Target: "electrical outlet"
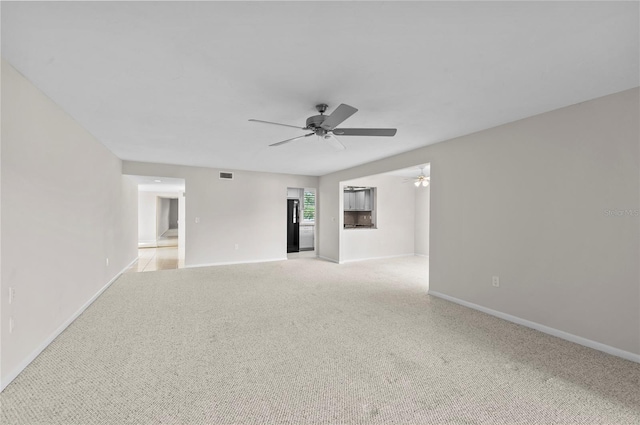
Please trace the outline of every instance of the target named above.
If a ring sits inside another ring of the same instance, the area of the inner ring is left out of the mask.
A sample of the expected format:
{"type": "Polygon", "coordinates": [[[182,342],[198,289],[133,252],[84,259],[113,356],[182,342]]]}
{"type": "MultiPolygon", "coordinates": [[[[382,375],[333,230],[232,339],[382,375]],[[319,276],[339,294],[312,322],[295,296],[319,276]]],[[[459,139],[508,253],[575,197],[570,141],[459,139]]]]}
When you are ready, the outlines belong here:
{"type": "Polygon", "coordinates": [[[500,285],[499,280],[499,276],[493,276],[492,281],[492,286],[497,287],[501,286],[500,285]]]}
{"type": "Polygon", "coordinates": [[[106,261],[106,265],[108,268],[109,264],[109,259],[107,256],[106,261]]]}
{"type": "Polygon", "coordinates": [[[200,217],[195,217],[195,223],[200,223],[200,217]]]}
{"type": "Polygon", "coordinates": [[[8,303],[11,304],[12,304],[15,295],[15,291],[13,287],[10,287],[9,290],[8,299],[8,303]]]}
{"type": "Polygon", "coordinates": [[[9,320],[9,333],[12,333],[14,328],[14,321],[13,317],[10,317],[9,320]]]}
{"type": "Polygon", "coordinates": [[[235,244],[235,250],[238,250],[239,248],[239,244],[235,244]]]}

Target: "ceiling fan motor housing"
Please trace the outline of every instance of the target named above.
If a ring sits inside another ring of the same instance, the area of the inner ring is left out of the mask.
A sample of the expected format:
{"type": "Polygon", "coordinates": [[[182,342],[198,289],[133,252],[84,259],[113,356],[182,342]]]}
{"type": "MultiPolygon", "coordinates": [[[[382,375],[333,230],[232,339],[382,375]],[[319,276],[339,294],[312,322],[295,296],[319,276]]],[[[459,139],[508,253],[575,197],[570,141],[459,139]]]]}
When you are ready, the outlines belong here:
{"type": "Polygon", "coordinates": [[[322,115],[316,115],[309,117],[306,121],[306,128],[315,132],[319,135],[322,135],[326,133],[326,130],[325,130],[320,127],[327,117],[328,116],[322,115]],[[322,134],[317,133],[321,130],[322,134]]]}
{"type": "Polygon", "coordinates": [[[327,131],[320,127],[327,117],[327,116],[323,115],[328,108],[328,104],[317,104],[316,108],[321,115],[310,116],[306,121],[306,128],[315,132],[316,135],[321,136],[325,136],[327,133],[327,131]]]}

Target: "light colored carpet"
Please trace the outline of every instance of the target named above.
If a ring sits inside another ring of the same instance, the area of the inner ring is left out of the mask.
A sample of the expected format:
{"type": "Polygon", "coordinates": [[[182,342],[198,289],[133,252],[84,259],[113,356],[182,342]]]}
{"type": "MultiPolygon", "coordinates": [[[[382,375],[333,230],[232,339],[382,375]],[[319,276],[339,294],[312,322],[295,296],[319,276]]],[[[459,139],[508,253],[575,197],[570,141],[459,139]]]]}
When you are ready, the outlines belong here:
{"type": "Polygon", "coordinates": [[[123,275],[0,395],[2,424],[344,424],[498,423],[503,424],[640,424],[640,365],[583,347],[429,296],[425,292],[426,263],[423,258],[410,257],[339,265],[312,259],[123,275]]]}

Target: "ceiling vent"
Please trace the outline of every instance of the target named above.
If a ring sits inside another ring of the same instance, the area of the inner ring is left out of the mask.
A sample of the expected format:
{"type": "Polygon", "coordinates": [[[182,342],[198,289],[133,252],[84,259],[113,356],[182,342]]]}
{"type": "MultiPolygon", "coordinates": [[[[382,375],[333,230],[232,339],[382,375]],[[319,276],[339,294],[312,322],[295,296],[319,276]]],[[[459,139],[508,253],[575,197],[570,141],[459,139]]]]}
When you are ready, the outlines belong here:
{"type": "Polygon", "coordinates": [[[229,180],[233,180],[233,173],[231,172],[220,172],[219,174],[219,178],[222,179],[229,180]]]}

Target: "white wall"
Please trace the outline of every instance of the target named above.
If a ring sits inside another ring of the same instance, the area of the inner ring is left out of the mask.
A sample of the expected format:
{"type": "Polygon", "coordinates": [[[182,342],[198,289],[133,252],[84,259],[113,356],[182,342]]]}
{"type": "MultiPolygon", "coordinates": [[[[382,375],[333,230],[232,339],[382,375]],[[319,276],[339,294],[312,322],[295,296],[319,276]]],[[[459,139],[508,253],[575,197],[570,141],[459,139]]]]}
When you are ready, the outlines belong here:
{"type": "Polygon", "coordinates": [[[430,186],[424,187],[417,187],[413,186],[415,191],[415,242],[414,251],[416,255],[425,256],[429,256],[429,237],[430,205],[430,186]]]}
{"type": "Polygon", "coordinates": [[[179,211],[178,202],[178,198],[174,198],[170,200],[169,209],[169,217],[168,215],[169,223],[169,228],[172,229],[177,229],[178,227],[178,209],[179,211]]]}
{"type": "Polygon", "coordinates": [[[116,157],[7,63],[2,61],[2,144],[1,171],[2,219],[1,300],[2,310],[0,378],[2,386],[7,385],[48,343],[75,315],[92,298],[136,258],[137,212],[137,189],[135,184],[121,174],[121,161],[116,157]],[[9,305],[7,295],[10,287],[15,289],[15,300],[9,305]],[[16,325],[12,334],[8,332],[9,317],[13,317],[16,325]]]}
{"type": "MultiPolygon", "coordinates": [[[[370,187],[376,187],[376,212],[375,229],[345,229],[341,228],[341,240],[340,263],[367,259],[414,255],[414,243],[415,185],[404,183],[405,178],[396,176],[378,175],[342,182],[340,189],[342,194],[343,187],[348,185],[370,187]]],[[[344,199],[343,195],[339,201],[342,209],[344,199]]],[[[343,215],[340,215],[340,226],[343,226],[343,215]]]]}
{"type": "Polygon", "coordinates": [[[139,191],[138,198],[138,242],[140,247],[156,247],[156,219],[157,197],[154,192],[147,192],[139,191]]]}
{"type": "Polygon", "coordinates": [[[640,354],[640,293],[639,248],[640,218],[632,213],[619,216],[606,211],[640,210],[639,93],[637,88],[532,117],[325,176],[320,177],[320,256],[340,259],[338,221],[333,221],[340,211],[340,181],[431,162],[430,290],[487,308],[508,314],[630,353],[640,354]],[[491,275],[500,275],[501,288],[491,287],[491,275]]]}
{"type": "Polygon", "coordinates": [[[178,216],[178,253],[179,259],[183,260],[185,259],[186,245],[186,197],[184,196],[184,192],[178,192],[178,207],[179,211],[178,216]]]}
{"type": "Polygon", "coordinates": [[[156,235],[160,236],[168,230],[170,226],[169,220],[170,204],[170,200],[167,198],[161,198],[157,198],[157,215],[156,219],[157,225],[157,230],[156,235]]]}
{"type": "Polygon", "coordinates": [[[234,171],[234,180],[220,180],[218,169],[123,161],[124,174],[162,176],[184,178],[187,204],[186,213],[186,231],[185,266],[278,260],[286,259],[286,209],[287,187],[318,187],[318,177],[242,171],[234,171]],[[196,217],[200,220],[196,224],[196,217]]]}

